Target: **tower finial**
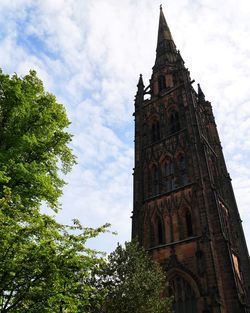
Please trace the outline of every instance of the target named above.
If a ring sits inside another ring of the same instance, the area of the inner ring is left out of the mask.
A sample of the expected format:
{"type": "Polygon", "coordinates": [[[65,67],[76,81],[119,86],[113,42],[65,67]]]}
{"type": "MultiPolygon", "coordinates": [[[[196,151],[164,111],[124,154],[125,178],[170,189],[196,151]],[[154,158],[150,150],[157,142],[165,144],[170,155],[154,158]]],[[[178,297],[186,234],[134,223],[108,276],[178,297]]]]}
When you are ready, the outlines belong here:
{"type": "Polygon", "coordinates": [[[198,84],[198,97],[200,101],[205,101],[205,96],[200,86],[200,84],[198,84]]]}
{"type": "Polygon", "coordinates": [[[160,10],[162,10],[162,4],[160,4],[160,10]]]}
{"type": "Polygon", "coordinates": [[[144,89],[144,86],[142,74],[140,74],[138,84],[137,85],[138,89],[144,89]]]}

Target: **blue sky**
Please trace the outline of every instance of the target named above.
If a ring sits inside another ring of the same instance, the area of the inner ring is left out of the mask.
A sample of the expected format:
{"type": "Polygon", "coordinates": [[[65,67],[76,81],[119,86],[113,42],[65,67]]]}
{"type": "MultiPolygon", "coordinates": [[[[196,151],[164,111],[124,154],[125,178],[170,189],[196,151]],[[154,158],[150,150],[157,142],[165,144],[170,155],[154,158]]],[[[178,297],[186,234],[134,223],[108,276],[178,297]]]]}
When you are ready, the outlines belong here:
{"type": "MultiPolygon", "coordinates": [[[[133,143],[133,102],[139,74],[143,74],[145,84],[149,80],[154,62],[160,2],[152,0],[36,0],[0,0],[0,67],[6,72],[24,75],[31,69],[35,69],[45,85],[45,89],[55,94],[59,102],[64,104],[72,122],[70,130],[74,135],[72,147],[78,159],[78,164],[66,178],[68,184],[61,199],[62,209],[58,216],[59,221],[68,222],[73,218],[79,218],[84,226],[98,226],[107,222],[112,223],[112,229],[118,232],[117,236],[105,235],[92,242],[91,246],[107,251],[114,249],[117,241],[122,242],[130,239],[131,227],[132,193],[133,143]]],[[[250,152],[250,19],[250,3],[245,0],[202,0],[170,0],[162,2],[164,12],[176,44],[184,59],[193,79],[200,83],[207,99],[212,103],[229,172],[233,180],[233,185],[247,240],[250,243],[250,152]]]]}

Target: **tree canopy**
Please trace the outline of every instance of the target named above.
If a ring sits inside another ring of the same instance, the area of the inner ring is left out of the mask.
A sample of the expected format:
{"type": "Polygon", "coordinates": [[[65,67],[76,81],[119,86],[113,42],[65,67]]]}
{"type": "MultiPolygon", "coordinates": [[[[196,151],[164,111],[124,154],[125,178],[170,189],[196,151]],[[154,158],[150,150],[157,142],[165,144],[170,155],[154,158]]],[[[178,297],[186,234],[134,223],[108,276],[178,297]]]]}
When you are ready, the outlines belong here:
{"type": "Polygon", "coordinates": [[[70,124],[64,108],[53,95],[45,92],[42,82],[37,77],[34,71],[20,79],[16,74],[11,77],[0,72],[0,311],[17,313],[26,312],[32,313],[77,312],[91,312],[100,308],[106,289],[96,291],[96,287],[89,281],[93,270],[98,274],[100,265],[104,260],[104,255],[86,247],[86,241],[107,230],[108,225],[95,229],[83,228],[77,220],[70,226],[58,223],[54,217],[41,213],[40,206],[43,200],[53,209],[58,209],[58,199],[62,192],[63,180],[60,176],[60,171],[67,173],[75,161],[74,157],[68,145],[72,136],[64,130],[70,124]]]}
{"type": "Polygon", "coordinates": [[[164,294],[166,286],[166,278],[164,273],[159,264],[153,261],[145,251],[136,241],[135,241],[125,243],[125,248],[118,244],[117,248],[108,257],[108,262],[102,265],[103,271],[103,276],[100,277],[103,285],[108,291],[103,308],[102,312],[113,313],[121,312],[124,313],[171,313],[171,302],[169,298],[164,297],[164,294]]]}
{"type": "Polygon", "coordinates": [[[104,263],[104,255],[86,247],[87,240],[107,230],[108,225],[95,229],[83,228],[76,219],[72,226],[63,225],[57,222],[53,217],[41,213],[34,207],[31,214],[13,202],[10,192],[6,191],[5,196],[0,201],[0,313],[23,313],[57,313],[62,312],[75,313],[82,312],[89,313],[100,311],[107,289],[96,289],[94,282],[92,272],[100,276],[100,264],[104,263]]]}
{"type": "Polygon", "coordinates": [[[40,206],[44,200],[54,211],[59,207],[58,200],[65,182],[60,176],[60,171],[67,173],[76,161],[69,146],[71,135],[64,129],[70,125],[64,108],[53,95],[45,92],[42,82],[37,77],[34,71],[23,77],[5,75],[0,70],[0,313],[7,313],[105,313],[154,313],[170,312],[168,299],[162,297],[165,286],[165,276],[159,265],[152,261],[143,249],[135,242],[125,244],[125,249],[120,244],[107,260],[103,253],[87,248],[87,240],[108,231],[108,223],[96,229],[82,227],[78,220],[74,220],[72,225],[61,225],[54,217],[41,213],[40,206]]]}
{"type": "Polygon", "coordinates": [[[68,145],[71,140],[71,135],[65,130],[70,124],[63,106],[57,102],[55,96],[49,93],[45,92],[42,81],[36,76],[36,72],[32,71],[27,75],[19,78],[16,74],[12,76],[6,75],[0,69],[0,196],[3,196],[3,190],[4,186],[10,187],[14,196],[19,195],[19,200],[27,209],[37,205],[44,201],[53,209],[58,209],[58,199],[62,193],[62,188],[65,182],[60,176],[59,170],[66,174],[70,169],[75,162],[75,159],[68,145]]]}

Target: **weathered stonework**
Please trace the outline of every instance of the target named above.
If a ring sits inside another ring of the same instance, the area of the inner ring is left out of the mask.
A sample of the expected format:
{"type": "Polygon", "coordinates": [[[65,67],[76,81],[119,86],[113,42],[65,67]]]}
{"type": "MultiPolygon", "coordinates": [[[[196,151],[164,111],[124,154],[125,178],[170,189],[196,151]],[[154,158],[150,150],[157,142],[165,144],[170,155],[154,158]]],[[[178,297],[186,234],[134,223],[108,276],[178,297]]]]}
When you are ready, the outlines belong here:
{"type": "Polygon", "coordinates": [[[212,110],[211,103],[207,101],[199,85],[197,93],[193,88],[189,73],[180,54],[175,45],[161,8],[160,15],[156,59],[149,86],[145,88],[141,75],[137,86],[138,90],[135,99],[135,157],[134,180],[134,204],[132,220],[132,237],[137,237],[141,243],[164,268],[168,279],[167,293],[175,297],[175,313],[240,313],[249,312],[250,272],[249,257],[239,214],[234,196],[230,177],[227,170],[212,110]],[[150,99],[144,100],[146,94],[150,94],[150,99]]]}

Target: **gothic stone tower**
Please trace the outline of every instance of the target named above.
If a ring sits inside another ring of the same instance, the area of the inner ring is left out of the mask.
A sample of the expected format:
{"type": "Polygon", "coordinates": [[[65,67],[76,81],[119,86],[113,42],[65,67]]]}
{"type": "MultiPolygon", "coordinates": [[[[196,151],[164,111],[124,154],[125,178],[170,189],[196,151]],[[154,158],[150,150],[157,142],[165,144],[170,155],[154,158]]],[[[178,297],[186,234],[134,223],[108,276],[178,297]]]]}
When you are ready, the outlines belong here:
{"type": "Polygon", "coordinates": [[[145,88],[141,75],[139,80],[137,93],[135,99],[135,157],[134,180],[134,204],[132,220],[132,237],[137,237],[141,243],[162,266],[166,272],[168,282],[166,292],[174,297],[174,305],[175,313],[237,313],[250,312],[249,307],[250,275],[249,257],[239,214],[234,196],[230,177],[227,170],[210,102],[206,100],[199,84],[197,93],[193,88],[188,69],[184,65],[182,57],[176,47],[161,8],[160,13],[156,58],[149,86],[145,88]],[[143,99],[147,93],[151,99],[143,99]]]}

